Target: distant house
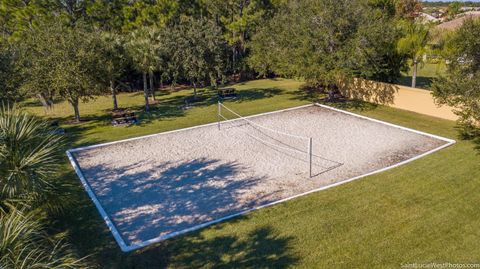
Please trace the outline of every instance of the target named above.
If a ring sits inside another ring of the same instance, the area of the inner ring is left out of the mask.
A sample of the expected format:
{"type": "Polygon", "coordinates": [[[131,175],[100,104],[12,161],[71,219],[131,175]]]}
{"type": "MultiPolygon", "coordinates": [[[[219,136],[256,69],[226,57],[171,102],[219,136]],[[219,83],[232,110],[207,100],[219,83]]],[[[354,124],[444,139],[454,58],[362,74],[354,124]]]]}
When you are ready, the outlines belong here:
{"type": "Polygon", "coordinates": [[[480,16],[480,11],[469,11],[467,12],[461,13],[460,16],[462,15],[465,16],[472,16],[476,17],[480,16]]]}
{"type": "Polygon", "coordinates": [[[466,19],[471,18],[480,18],[480,11],[468,11],[470,12],[461,13],[458,18],[440,24],[435,27],[436,30],[441,31],[450,31],[455,30],[461,27],[466,19]]]}
{"type": "Polygon", "coordinates": [[[419,19],[420,17],[422,21],[427,22],[438,22],[441,20],[429,14],[422,12],[419,14],[419,19]]]}
{"type": "Polygon", "coordinates": [[[473,11],[480,11],[480,7],[462,7],[461,6],[460,11],[464,12],[473,11]]]}

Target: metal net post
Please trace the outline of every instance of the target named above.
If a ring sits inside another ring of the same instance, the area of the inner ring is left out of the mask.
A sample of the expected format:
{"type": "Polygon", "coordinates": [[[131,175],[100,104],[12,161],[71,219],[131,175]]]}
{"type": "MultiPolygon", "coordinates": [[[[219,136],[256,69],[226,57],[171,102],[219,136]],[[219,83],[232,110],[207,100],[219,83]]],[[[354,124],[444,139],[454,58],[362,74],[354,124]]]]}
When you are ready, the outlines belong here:
{"type": "Polygon", "coordinates": [[[313,148],[313,140],[311,136],[309,139],[308,151],[308,155],[309,171],[309,176],[311,179],[312,175],[312,164],[313,148]]]}
{"type": "Polygon", "coordinates": [[[220,101],[218,101],[217,108],[217,122],[218,130],[220,130],[221,113],[221,105],[220,101]]]}

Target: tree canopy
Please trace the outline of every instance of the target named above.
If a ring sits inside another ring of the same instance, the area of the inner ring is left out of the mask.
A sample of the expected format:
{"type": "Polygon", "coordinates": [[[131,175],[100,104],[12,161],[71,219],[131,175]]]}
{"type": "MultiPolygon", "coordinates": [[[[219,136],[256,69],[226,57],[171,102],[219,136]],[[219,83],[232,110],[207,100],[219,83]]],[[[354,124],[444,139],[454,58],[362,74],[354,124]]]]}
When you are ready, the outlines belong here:
{"type": "Polygon", "coordinates": [[[415,88],[416,86],[416,80],[418,64],[423,63],[423,57],[427,52],[427,46],[430,39],[429,30],[429,26],[422,23],[406,20],[401,22],[400,27],[404,28],[403,29],[403,36],[398,40],[398,44],[397,46],[399,53],[406,55],[411,62],[413,70],[412,83],[412,87],[415,88]]]}
{"type": "Polygon", "coordinates": [[[33,95],[39,95],[48,100],[60,97],[68,101],[73,106],[76,121],[81,120],[78,105],[80,101],[87,101],[106,91],[108,83],[108,73],[105,67],[106,60],[101,38],[98,32],[89,32],[81,25],[69,28],[59,23],[41,25],[26,38],[22,55],[25,82],[23,86],[24,90],[29,92],[33,95]]]}
{"type": "Polygon", "coordinates": [[[24,95],[25,94],[19,90],[22,80],[21,76],[19,75],[18,60],[18,50],[17,50],[6,44],[0,44],[0,103],[10,103],[21,100],[24,95]]]}
{"type": "Polygon", "coordinates": [[[147,74],[151,74],[158,69],[160,62],[160,52],[161,44],[163,41],[160,37],[160,32],[158,28],[154,27],[143,27],[131,32],[126,45],[127,51],[132,60],[135,69],[143,74],[143,79],[145,102],[145,109],[148,110],[149,108],[147,80],[147,74]]]}
{"type": "Polygon", "coordinates": [[[441,76],[434,80],[432,87],[434,96],[439,104],[446,104],[456,108],[456,112],[460,117],[460,121],[464,126],[478,128],[480,120],[480,40],[478,37],[480,34],[480,21],[468,19],[465,23],[459,30],[449,37],[445,45],[444,52],[444,56],[448,62],[446,75],[441,76]]]}
{"type": "Polygon", "coordinates": [[[399,17],[406,20],[413,21],[419,16],[419,14],[422,10],[422,3],[418,0],[398,0],[396,6],[396,10],[398,18],[399,17]]]}
{"type": "Polygon", "coordinates": [[[181,72],[185,78],[191,82],[194,87],[196,97],[196,89],[197,83],[204,83],[216,85],[217,81],[223,79],[225,64],[225,43],[221,36],[221,29],[211,21],[204,19],[187,19],[178,24],[174,31],[176,34],[174,38],[178,48],[173,53],[172,60],[180,64],[181,72]]]}
{"type": "Polygon", "coordinates": [[[251,45],[252,55],[249,63],[262,74],[273,73],[283,75],[303,78],[312,83],[332,87],[342,79],[354,76],[391,81],[399,74],[402,60],[397,54],[394,43],[399,36],[392,17],[387,14],[376,12],[376,8],[369,7],[365,1],[330,1],[326,0],[318,1],[308,0],[306,1],[292,1],[284,8],[264,27],[254,37],[251,45]]]}

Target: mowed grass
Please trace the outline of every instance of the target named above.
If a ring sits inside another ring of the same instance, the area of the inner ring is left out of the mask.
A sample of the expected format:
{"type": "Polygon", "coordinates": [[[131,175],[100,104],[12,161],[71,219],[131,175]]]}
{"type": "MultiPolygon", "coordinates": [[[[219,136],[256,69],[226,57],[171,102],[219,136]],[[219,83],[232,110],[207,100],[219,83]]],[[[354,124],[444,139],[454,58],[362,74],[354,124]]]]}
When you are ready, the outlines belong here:
{"type": "MultiPolygon", "coordinates": [[[[82,254],[92,254],[91,259],[101,268],[290,268],[398,268],[405,263],[449,262],[454,263],[467,263],[480,262],[480,158],[471,141],[459,140],[455,145],[416,161],[392,170],[264,209],[258,210],[244,216],[131,253],[121,252],[94,206],[79,183],[78,179],[66,162],[64,180],[74,185],[70,204],[54,227],[68,231],[72,241],[82,254]]],[[[152,116],[142,115],[145,123],[132,127],[111,127],[106,112],[110,105],[109,97],[101,98],[80,108],[91,121],[76,125],[64,125],[72,146],[109,141],[216,121],[214,97],[210,96],[202,105],[179,114],[164,116],[169,111],[160,109],[152,116]]],[[[302,83],[284,79],[253,81],[233,86],[239,89],[239,99],[228,104],[244,115],[260,113],[308,103],[315,97],[303,94],[298,88],[302,83]]],[[[458,140],[454,122],[381,106],[343,104],[342,107],[364,115],[458,140]]],[[[143,99],[134,95],[120,95],[122,106],[140,106],[143,99]]],[[[191,91],[182,91],[161,96],[165,106],[173,99],[188,96],[191,91]]],[[[69,112],[67,105],[57,104],[56,117],[64,117],[60,109],[69,112]]],[[[28,109],[42,113],[38,107],[28,109]]]]}
{"type": "MultiPolygon", "coordinates": [[[[435,78],[440,74],[444,74],[446,69],[445,64],[435,63],[427,63],[429,62],[419,65],[417,72],[417,76],[416,87],[421,88],[428,89],[430,86],[434,78],[435,78]]],[[[402,73],[402,77],[399,79],[398,84],[406,86],[411,87],[412,83],[413,70],[411,69],[407,72],[402,73]]]]}

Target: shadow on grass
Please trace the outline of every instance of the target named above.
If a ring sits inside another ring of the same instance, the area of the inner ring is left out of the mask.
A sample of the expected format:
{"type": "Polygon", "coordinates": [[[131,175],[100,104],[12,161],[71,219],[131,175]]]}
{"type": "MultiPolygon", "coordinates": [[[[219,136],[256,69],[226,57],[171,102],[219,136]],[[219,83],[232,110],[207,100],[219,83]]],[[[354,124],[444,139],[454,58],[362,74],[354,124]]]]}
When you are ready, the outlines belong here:
{"type": "MultiPolygon", "coordinates": [[[[418,76],[417,75],[416,88],[427,89],[430,87],[433,81],[434,77],[430,77],[418,76]]],[[[402,76],[402,77],[398,79],[398,84],[401,85],[409,87],[413,86],[412,85],[412,77],[410,76],[402,76]]]]}
{"type": "Polygon", "coordinates": [[[23,105],[21,106],[28,107],[40,107],[44,108],[38,99],[34,98],[31,98],[26,100],[21,103],[23,105]]]}
{"type": "MultiPolygon", "coordinates": [[[[145,118],[150,119],[158,117],[174,117],[183,116],[186,107],[192,108],[197,107],[204,107],[213,105],[217,103],[219,99],[216,90],[210,89],[200,89],[196,98],[192,95],[185,96],[179,95],[161,99],[149,113],[144,113],[145,118]]],[[[234,100],[238,102],[252,101],[260,99],[269,98],[283,93],[283,90],[276,88],[269,88],[265,89],[255,88],[250,88],[252,89],[237,90],[237,98],[234,100]]],[[[135,109],[142,109],[140,106],[135,109]]]]}
{"type": "Polygon", "coordinates": [[[338,82],[338,92],[335,96],[335,100],[328,100],[326,89],[314,86],[305,85],[295,92],[292,99],[306,101],[321,103],[343,109],[369,110],[378,107],[374,104],[382,104],[386,105],[391,104],[394,102],[395,93],[398,92],[399,87],[393,84],[383,83],[361,79],[354,78],[338,82]]]}
{"type": "Polygon", "coordinates": [[[480,155],[480,137],[476,137],[478,138],[472,139],[470,140],[473,141],[475,152],[476,150],[477,155],[480,155]]]}
{"type": "Polygon", "coordinates": [[[455,126],[454,128],[456,129],[458,136],[457,140],[470,141],[473,145],[473,147],[478,155],[480,155],[480,128],[463,124],[457,121],[455,126]]]}
{"type": "Polygon", "coordinates": [[[249,89],[239,90],[238,92],[237,101],[240,102],[250,101],[267,98],[270,98],[276,95],[282,94],[284,91],[280,89],[276,88],[258,89],[260,88],[251,88],[253,89],[249,89]]]}
{"type": "MultiPolygon", "coordinates": [[[[66,150],[79,146],[78,140],[79,142],[85,136],[84,134],[89,132],[97,128],[101,125],[107,124],[106,116],[102,117],[96,117],[92,116],[91,118],[87,117],[89,121],[73,124],[62,124],[61,128],[62,127],[65,131],[64,138],[67,146],[69,147],[64,149],[66,150]]],[[[93,139],[88,139],[88,145],[106,142],[106,140],[93,139]]],[[[85,147],[85,144],[81,145],[85,147]]]]}
{"type": "MultiPolygon", "coordinates": [[[[294,238],[277,235],[271,227],[267,226],[261,226],[242,237],[231,235],[225,235],[208,238],[204,236],[199,232],[188,235],[163,243],[157,247],[135,253],[122,263],[121,268],[164,268],[168,267],[179,268],[288,268],[296,264],[299,260],[295,255],[291,254],[290,242],[294,238]]],[[[240,218],[236,220],[240,222],[240,218]]]]}
{"type": "Polygon", "coordinates": [[[324,99],[319,102],[319,103],[336,108],[344,110],[366,111],[375,110],[378,106],[379,105],[375,104],[358,100],[338,99],[332,102],[333,101],[327,101],[324,99]]]}
{"type": "MultiPolygon", "coordinates": [[[[38,98],[34,97],[30,98],[28,98],[28,99],[21,102],[22,106],[27,107],[34,107],[45,108],[42,104],[38,98]]],[[[63,102],[63,100],[58,98],[55,99],[51,101],[54,107],[59,104],[63,102]]]]}
{"type": "Polygon", "coordinates": [[[80,183],[77,176],[73,170],[63,173],[59,180],[62,182],[69,182],[74,183],[74,187],[70,189],[68,195],[71,203],[66,204],[61,218],[58,217],[54,227],[59,230],[66,231],[71,241],[81,256],[92,255],[88,260],[95,261],[100,261],[103,255],[111,256],[117,246],[110,232],[100,216],[97,210],[80,183]]]}
{"type": "Polygon", "coordinates": [[[202,89],[198,90],[196,98],[192,95],[178,95],[160,100],[157,106],[169,106],[180,107],[188,105],[193,106],[208,106],[213,104],[217,102],[217,96],[215,91],[208,89],[202,89]]]}
{"type": "Polygon", "coordinates": [[[157,89],[155,92],[155,96],[158,97],[166,96],[171,94],[171,92],[168,88],[164,88],[162,89],[157,89]]]}
{"type": "MultiPolygon", "coordinates": [[[[255,79],[253,80],[247,80],[235,83],[232,84],[242,86],[249,84],[247,83],[250,83],[253,81],[257,81],[255,79]]],[[[270,78],[266,79],[260,79],[264,81],[269,81],[274,82],[281,81],[281,79],[279,78],[270,78]]]]}
{"type": "Polygon", "coordinates": [[[303,86],[298,89],[299,90],[293,92],[294,97],[290,98],[293,100],[308,101],[313,103],[322,101],[326,96],[326,93],[322,92],[317,89],[307,86],[303,86]]]}
{"type": "Polygon", "coordinates": [[[139,121],[138,125],[142,126],[150,123],[154,120],[166,120],[172,118],[177,118],[185,116],[185,110],[183,110],[180,106],[164,105],[158,105],[154,107],[153,107],[147,112],[143,111],[137,114],[139,121]]]}

